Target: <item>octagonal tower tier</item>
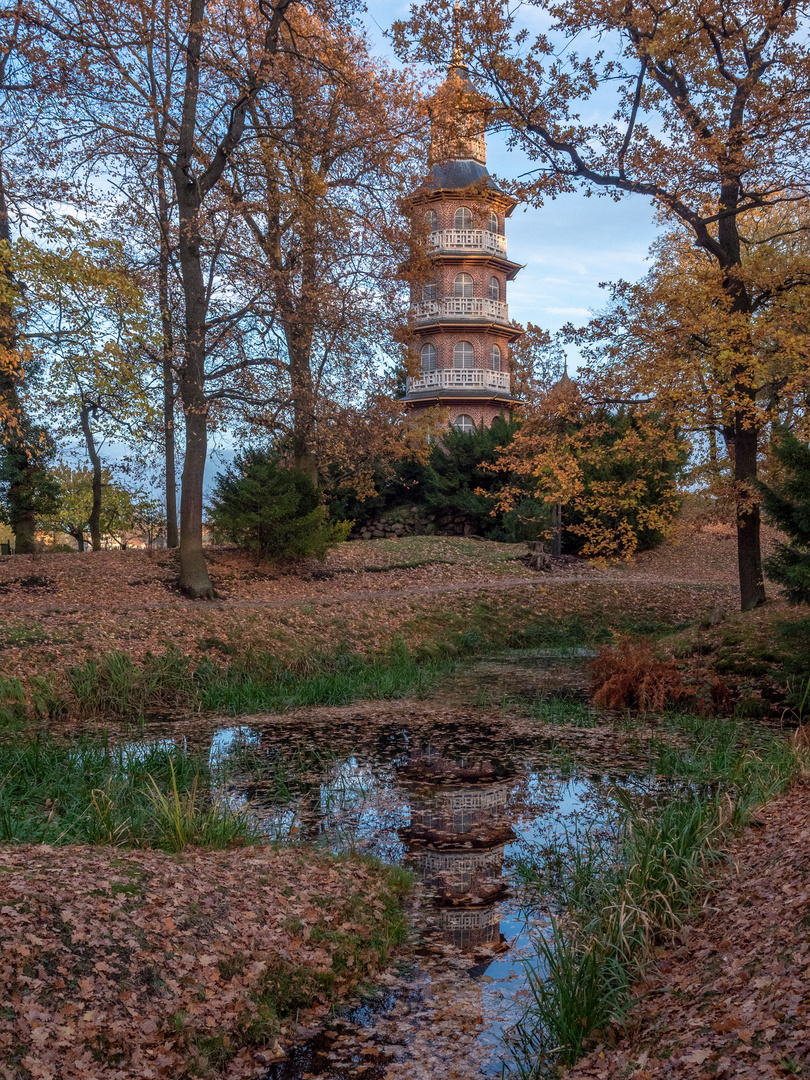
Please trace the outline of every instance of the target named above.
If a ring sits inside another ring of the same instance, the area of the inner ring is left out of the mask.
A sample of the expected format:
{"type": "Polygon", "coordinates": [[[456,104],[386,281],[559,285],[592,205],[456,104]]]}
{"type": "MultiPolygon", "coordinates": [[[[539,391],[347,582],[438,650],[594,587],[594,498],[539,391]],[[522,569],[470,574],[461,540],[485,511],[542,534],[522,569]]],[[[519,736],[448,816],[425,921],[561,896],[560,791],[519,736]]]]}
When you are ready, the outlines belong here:
{"type": "Polygon", "coordinates": [[[522,267],[508,259],[504,224],[517,202],[499,189],[486,169],[485,125],[492,104],[474,89],[456,48],[445,82],[429,102],[431,125],[431,170],[426,180],[405,202],[416,236],[423,242],[428,261],[419,285],[412,286],[410,326],[422,371],[408,378],[405,405],[414,414],[436,406],[447,407],[451,423],[465,431],[490,422],[498,415],[509,416],[513,405],[510,346],[524,331],[510,323],[505,288],[522,267]]]}

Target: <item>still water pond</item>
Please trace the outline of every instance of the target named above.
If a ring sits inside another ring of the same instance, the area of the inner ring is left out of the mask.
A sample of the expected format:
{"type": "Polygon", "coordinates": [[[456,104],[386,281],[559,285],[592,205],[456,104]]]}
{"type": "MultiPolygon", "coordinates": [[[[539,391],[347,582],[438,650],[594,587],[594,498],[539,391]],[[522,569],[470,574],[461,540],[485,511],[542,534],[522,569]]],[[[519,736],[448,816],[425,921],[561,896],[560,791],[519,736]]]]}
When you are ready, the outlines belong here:
{"type": "Polygon", "coordinates": [[[549,914],[541,897],[524,887],[521,869],[529,859],[541,863],[564,831],[609,830],[616,787],[644,789],[644,763],[631,739],[589,719],[580,699],[585,681],[578,662],[523,655],[471,667],[444,686],[430,700],[318,709],[216,730],[211,752],[228,756],[241,775],[231,788],[232,797],[247,804],[268,835],[287,842],[314,842],[335,850],[356,850],[411,869],[419,881],[410,913],[412,947],[405,967],[386,976],[378,998],[352,1007],[290,1053],[288,1061],[270,1066],[266,1080],[409,1080],[503,1076],[510,1073],[509,1033],[522,1015],[528,995],[524,962],[534,957],[533,938],[548,927],[549,914]],[[552,701],[555,724],[542,723],[544,701],[552,701]]]}

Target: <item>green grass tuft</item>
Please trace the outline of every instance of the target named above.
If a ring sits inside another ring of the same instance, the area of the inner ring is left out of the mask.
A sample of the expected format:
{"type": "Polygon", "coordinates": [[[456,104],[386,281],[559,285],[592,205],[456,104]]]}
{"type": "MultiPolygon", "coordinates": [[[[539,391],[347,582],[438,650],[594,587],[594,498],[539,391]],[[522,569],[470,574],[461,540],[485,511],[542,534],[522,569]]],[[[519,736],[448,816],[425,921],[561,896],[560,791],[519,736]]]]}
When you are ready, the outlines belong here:
{"type": "Polygon", "coordinates": [[[65,744],[43,735],[17,744],[0,744],[0,843],[78,843],[153,846],[175,851],[190,843],[218,848],[258,839],[248,819],[212,796],[209,765],[176,747],[153,743],[135,747],[114,747],[104,741],[84,738],[65,744]]]}
{"type": "Polygon", "coordinates": [[[554,910],[566,910],[565,919],[551,918],[550,934],[538,938],[537,962],[529,968],[530,1005],[520,1025],[516,1057],[518,1073],[526,1079],[548,1075],[578,1059],[594,1031],[619,1022],[631,1004],[631,987],[638,982],[658,937],[676,929],[695,906],[699,895],[710,885],[729,836],[744,825],[753,809],[789,786],[801,764],[788,742],[771,733],[730,721],[675,714],[664,721],[679,742],[652,740],[650,750],[650,774],[676,782],[676,794],[668,799],[640,799],[626,791],[616,790],[618,819],[612,832],[568,834],[539,851],[524,853],[516,867],[519,876],[554,910]]]}

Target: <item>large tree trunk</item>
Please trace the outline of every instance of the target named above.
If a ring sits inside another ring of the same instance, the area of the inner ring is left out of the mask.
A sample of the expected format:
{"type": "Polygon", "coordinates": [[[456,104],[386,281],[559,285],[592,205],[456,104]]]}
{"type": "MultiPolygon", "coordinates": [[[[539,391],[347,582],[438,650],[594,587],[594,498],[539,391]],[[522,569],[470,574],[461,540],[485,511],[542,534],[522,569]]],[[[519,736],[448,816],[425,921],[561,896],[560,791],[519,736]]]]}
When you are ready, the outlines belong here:
{"type": "Polygon", "coordinates": [[[101,551],[101,528],[100,524],[102,499],[102,464],[96,447],[90,419],[93,408],[92,402],[83,402],[81,413],[81,425],[85,440],[88,455],[92,468],[92,507],[88,522],[91,540],[92,551],[101,551]]]}
{"type": "Polygon", "coordinates": [[[728,300],[731,338],[729,344],[739,358],[734,367],[733,378],[734,400],[734,474],[737,491],[737,545],[741,611],[748,611],[766,602],[760,543],[760,511],[755,495],[758,466],[758,438],[755,397],[750,378],[753,362],[753,342],[751,332],[752,304],[742,271],[741,244],[737,212],[742,181],[735,171],[721,174],[720,209],[717,236],[722,249],[723,290],[728,300]]]}
{"type": "Polygon", "coordinates": [[[290,366],[293,407],[293,467],[308,476],[316,487],[319,481],[317,461],[312,444],[312,431],[314,416],[314,392],[310,362],[311,344],[311,334],[305,334],[306,343],[302,345],[300,332],[293,330],[287,337],[290,366]]]}
{"type": "MultiPolygon", "coordinates": [[[[15,554],[33,554],[36,549],[36,526],[35,485],[31,482],[38,467],[27,444],[28,422],[24,415],[17,384],[18,373],[4,364],[0,369],[0,418],[3,424],[2,447],[10,479],[8,492],[9,522],[15,537],[15,554]]],[[[14,357],[17,350],[17,327],[14,309],[10,303],[0,306],[0,348],[5,355],[14,357]]],[[[10,246],[11,235],[2,159],[0,159],[0,242],[10,246]]],[[[12,292],[14,285],[10,268],[6,267],[2,271],[12,292]]]]}
{"type": "Polygon", "coordinates": [[[753,483],[757,475],[757,458],[758,438],[756,429],[745,425],[745,419],[738,414],[734,442],[734,472],[739,491],[737,510],[737,545],[741,611],[748,611],[766,602],[761,554],[760,531],[760,508],[758,502],[752,501],[753,483]]]}
{"type": "Polygon", "coordinates": [[[15,554],[33,554],[36,550],[37,515],[34,500],[35,487],[33,479],[38,467],[32,460],[25,446],[19,444],[7,446],[6,451],[7,464],[11,473],[15,478],[9,485],[8,496],[10,524],[15,537],[15,554]]]}
{"type": "Polygon", "coordinates": [[[185,418],[185,451],[182,478],[180,524],[180,588],[193,599],[213,598],[214,592],[208,573],[202,547],[202,528],[204,477],[207,458],[207,422],[208,406],[205,395],[206,297],[200,257],[199,210],[196,188],[190,184],[178,190],[180,217],[179,252],[185,303],[185,343],[184,358],[180,373],[179,387],[185,418]]]}
{"type": "Polygon", "coordinates": [[[166,496],[167,548],[177,548],[179,544],[177,508],[175,416],[175,385],[173,365],[174,337],[170,306],[169,283],[170,256],[169,245],[169,206],[166,190],[164,164],[161,156],[159,160],[157,175],[158,185],[158,206],[160,241],[158,286],[161,317],[162,341],[163,420],[166,486],[166,496]]]}
{"type": "Polygon", "coordinates": [[[182,481],[180,527],[180,586],[191,598],[212,598],[214,594],[203,555],[202,541],[203,486],[207,452],[207,422],[208,404],[205,391],[206,330],[208,300],[202,268],[201,210],[204,198],[220,181],[230,159],[243,137],[246,111],[260,88],[267,85],[269,57],[277,53],[280,30],[285,22],[287,10],[295,0],[278,0],[260,9],[268,21],[264,42],[264,56],[256,71],[245,74],[245,89],[230,112],[227,129],[214,154],[204,163],[197,155],[197,115],[207,0],[188,0],[188,32],[182,114],[177,134],[177,152],[171,167],[179,218],[178,251],[185,306],[185,332],[184,357],[179,380],[179,391],[185,415],[185,454],[182,481]]]}
{"type": "Polygon", "coordinates": [[[183,111],[177,158],[173,172],[179,219],[178,250],[185,306],[185,331],[184,354],[179,381],[179,390],[185,417],[185,452],[182,479],[180,524],[180,587],[191,598],[212,598],[214,594],[202,549],[202,527],[204,476],[207,454],[207,406],[204,382],[205,373],[207,300],[201,260],[200,212],[203,196],[198,180],[191,177],[195,149],[196,119],[206,0],[189,0],[189,29],[183,111]]]}
{"type": "MultiPolygon", "coordinates": [[[[317,190],[312,163],[308,161],[304,165],[303,192],[304,207],[302,211],[300,233],[302,246],[300,294],[294,308],[284,320],[285,336],[287,342],[293,405],[293,467],[308,476],[317,487],[319,481],[317,459],[314,451],[313,438],[316,410],[316,395],[312,367],[312,353],[318,307],[317,228],[317,190]]],[[[299,115],[299,125],[303,122],[299,115]]]]}
{"type": "Polygon", "coordinates": [[[180,588],[193,599],[213,598],[214,592],[208,573],[202,546],[202,523],[204,475],[207,456],[207,415],[202,393],[196,391],[193,381],[186,376],[180,379],[185,416],[185,456],[182,477],[181,502],[180,563],[180,588]]]}

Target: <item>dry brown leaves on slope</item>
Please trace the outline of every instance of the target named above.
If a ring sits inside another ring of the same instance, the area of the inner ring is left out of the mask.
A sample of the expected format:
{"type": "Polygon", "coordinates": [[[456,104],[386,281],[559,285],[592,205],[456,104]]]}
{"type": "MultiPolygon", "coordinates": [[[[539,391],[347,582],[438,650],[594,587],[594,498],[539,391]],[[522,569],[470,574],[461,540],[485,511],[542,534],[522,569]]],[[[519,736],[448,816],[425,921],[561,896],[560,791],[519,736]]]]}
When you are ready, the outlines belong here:
{"type": "MultiPolygon", "coordinates": [[[[666,577],[673,581],[697,583],[735,583],[737,579],[737,537],[735,524],[706,517],[685,518],[677,522],[670,539],[658,548],[638,554],[631,563],[617,566],[613,572],[640,581],[666,577]]],[[[778,531],[764,524],[761,528],[761,542],[764,556],[768,554],[777,540],[782,538],[778,531]]]]}
{"type": "Polygon", "coordinates": [[[739,868],[708,901],[702,922],[684,929],[680,946],[660,951],[657,972],[638,990],[648,997],[628,1016],[628,1033],[613,1049],[603,1045],[565,1074],[567,1080],[662,1080],[669,1077],[685,1080],[777,1078],[810,1075],[810,783],[806,780],[758,812],[757,826],[748,828],[731,852],[739,868]]]}
{"type": "MultiPolygon", "coordinates": [[[[274,602],[280,599],[311,600],[350,590],[378,591],[389,588],[393,579],[402,586],[443,585],[459,582],[478,583],[505,577],[532,580],[535,575],[516,560],[525,552],[525,546],[445,537],[413,537],[400,540],[356,541],[333,548],[323,563],[312,560],[286,565],[258,562],[246,551],[228,547],[206,546],[205,557],[215,589],[223,600],[274,602]]],[[[179,563],[176,551],[158,550],[150,552],[129,549],[78,553],[44,551],[33,555],[0,557],[0,597],[9,609],[38,611],[44,607],[90,606],[131,608],[143,603],[163,607],[189,604],[177,589],[179,563]]]]}
{"type": "MultiPolygon", "coordinates": [[[[253,995],[295,969],[330,982],[337,945],[323,934],[366,936],[383,909],[376,874],[358,860],[338,861],[263,847],[221,852],[194,851],[175,856],[152,852],[75,847],[17,846],[0,848],[0,1076],[8,1080],[177,1080],[188,1075],[246,1077],[257,1074],[262,1057],[272,1056],[275,1040],[294,1034],[295,1023],[262,1024],[253,995]],[[356,914],[362,889],[362,917],[356,914]]],[[[315,1012],[325,1012],[332,992],[343,991],[376,965],[377,956],[366,950],[350,959],[346,971],[315,1001],[315,1012]]]]}

